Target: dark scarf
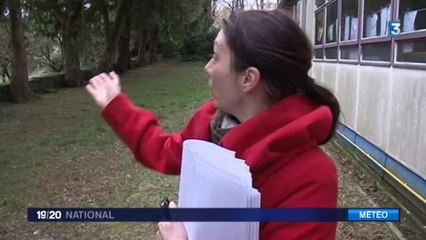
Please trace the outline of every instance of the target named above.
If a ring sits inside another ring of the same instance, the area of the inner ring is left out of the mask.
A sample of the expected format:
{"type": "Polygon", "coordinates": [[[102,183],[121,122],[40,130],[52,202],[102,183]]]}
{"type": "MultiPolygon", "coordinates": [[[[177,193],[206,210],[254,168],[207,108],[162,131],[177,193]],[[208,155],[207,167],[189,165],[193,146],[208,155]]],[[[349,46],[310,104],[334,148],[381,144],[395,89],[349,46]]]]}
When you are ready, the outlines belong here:
{"type": "Polygon", "coordinates": [[[210,126],[211,130],[212,142],[216,144],[218,144],[225,134],[236,126],[241,123],[236,118],[219,110],[217,110],[211,122],[210,126]]]}

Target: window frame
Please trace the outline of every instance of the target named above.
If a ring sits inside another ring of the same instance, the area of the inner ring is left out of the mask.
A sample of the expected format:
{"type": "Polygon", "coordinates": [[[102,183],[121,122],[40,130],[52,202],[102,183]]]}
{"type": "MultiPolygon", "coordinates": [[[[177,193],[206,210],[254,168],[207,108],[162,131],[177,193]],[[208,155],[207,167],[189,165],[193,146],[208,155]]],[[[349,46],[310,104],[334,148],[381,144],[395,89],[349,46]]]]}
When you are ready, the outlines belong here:
{"type": "MultiPolygon", "coordinates": [[[[397,45],[401,42],[403,42],[411,40],[424,39],[426,42],[426,29],[422,29],[422,30],[413,31],[409,32],[404,32],[400,34],[400,38],[398,39],[393,39],[394,44],[392,47],[394,50],[394,55],[392,56],[393,60],[393,67],[398,68],[404,68],[415,69],[426,70],[426,63],[404,62],[398,62],[397,59],[397,45]]],[[[398,17],[399,17],[399,5],[401,0],[394,0],[395,2],[394,15],[398,17]]]]}
{"type": "MultiPolygon", "coordinates": [[[[324,29],[322,43],[314,46],[314,52],[322,48],[323,58],[319,59],[314,57],[313,61],[316,62],[339,63],[357,65],[365,65],[372,66],[389,67],[426,70],[426,63],[404,62],[397,62],[397,48],[399,43],[411,40],[422,39],[426,40],[426,29],[401,33],[399,39],[391,38],[387,35],[370,37],[363,37],[364,25],[364,14],[365,0],[358,0],[358,35],[356,39],[341,41],[343,7],[342,0],[326,0],[325,3],[314,10],[315,17],[319,11],[324,11],[323,21],[324,23],[324,29]],[[362,47],[368,44],[383,43],[390,43],[390,61],[378,61],[364,60],[362,51],[363,51],[362,47]],[[327,17],[327,7],[336,2],[337,4],[337,19],[338,25],[336,29],[337,33],[337,37],[336,42],[326,43],[327,17]],[[354,47],[355,45],[358,49],[358,59],[342,59],[341,56],[342,51],[340,47],[354,47]],[[326,59],[326,50],[331,48],[337,48],[337,55],[336,59],[326,59]]],[[[399,4],[401,0],[390,0],[390,21],[395,20],[399,18],[399,4]]],[[[316,29],[316,22],[313,28],[316,29]]]]}

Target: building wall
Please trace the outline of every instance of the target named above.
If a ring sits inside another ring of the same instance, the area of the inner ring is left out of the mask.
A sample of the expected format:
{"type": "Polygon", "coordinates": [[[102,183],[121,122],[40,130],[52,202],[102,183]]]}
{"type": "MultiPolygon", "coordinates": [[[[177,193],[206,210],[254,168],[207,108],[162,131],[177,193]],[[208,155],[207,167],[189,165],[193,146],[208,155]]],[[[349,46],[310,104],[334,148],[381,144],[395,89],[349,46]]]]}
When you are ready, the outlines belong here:
{"type": "MultiPolygon", "coordinates": [[[[345,63],[335,60],[326,60],[314,61],[310,73],[318,83],[334,92],[340,103],[342,113],[340,120],[344,127],[339,129],[351,142],[366,152],[385,168],[399,178],[420,195],[420,207],[424,203],[426,195],[426,69],[418,70],[411,68],[395,67],[391,64],[384,66],[374,66],[355,61],[351,63],[345,63]]],[[[315,38],[315,1],[307,0],[301,0],[304,10],[302,14],[303,20],[301,26],[313,43],[315,38]]],[[[382,171],[375,171],[386,179],[382,171]]]]}
{"type": "Polygon", "coordinates": [[[326,63],[314,63],[312,70],[312,76],[325,86],[334,92],[341,105],[342,111],[341,122],[362,136],[418,174],[425,178],[426,174],[426,99],[426,71],[420,70],[414,70],[344,64],[326,63]]]}

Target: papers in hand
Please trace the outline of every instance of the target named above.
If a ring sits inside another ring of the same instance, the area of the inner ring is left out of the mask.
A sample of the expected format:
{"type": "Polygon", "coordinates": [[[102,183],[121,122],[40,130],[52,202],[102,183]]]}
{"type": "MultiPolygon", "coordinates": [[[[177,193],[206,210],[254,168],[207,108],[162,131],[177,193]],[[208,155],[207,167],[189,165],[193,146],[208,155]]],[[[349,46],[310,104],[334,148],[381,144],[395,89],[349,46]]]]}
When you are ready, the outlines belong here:
{"type": "MultiPolygon", "coordinates": [[[[231,151],[209,142],[198,140],[186,140],[183,145],[182,164],[179,193],[179,208],[260,208],[260,193],[252,187],[252,177],[247,164],[243,160],[235,158],[235,152],[231,151]]],[[[259,237],[259,222],[184,222],[189,240],[213,240],[232,239],[237,240],[242,239],[257,240],[259,237]]]]}

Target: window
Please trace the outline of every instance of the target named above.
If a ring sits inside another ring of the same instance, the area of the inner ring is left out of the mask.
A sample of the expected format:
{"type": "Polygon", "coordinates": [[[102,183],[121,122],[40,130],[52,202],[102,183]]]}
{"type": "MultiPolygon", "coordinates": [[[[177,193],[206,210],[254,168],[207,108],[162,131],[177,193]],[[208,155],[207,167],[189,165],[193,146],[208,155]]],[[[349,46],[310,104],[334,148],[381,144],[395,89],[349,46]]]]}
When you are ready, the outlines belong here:
{"type": "Polygon", "coordinates": [[[376,64],[382,66],[388,66],[426,69],[426,0],[321,0],[314,1],[316,7],[315,14],[315,61],[333,61],[366,65],[376,64]],[[398,19],[401,23],[400,29],[401,33],[400,38],[391,39],[388,35],[388,22],[398,19]]]}
{"type": "Polygon", "coordinates": [[[322,6],[325,2],[325,0],[315,0],[315,4],[316,8],[314,9],[317,9],[322,6]]]}
{"type": "Polygon", "coordinates": [[[358,15],[358,0],[344,0],[346,1],[342,1],[342,12],[341,23],[342,21],[341,30],[341,36],[340,40],[342,41],[353,40],[357,40],[358,36],[358,27],[359,25],[358,20],[359,22],[358,15]]]}
{"type": "Polygon", "coordinates": [[[358,50],[358,45],[353,45],[355,46],[345,46],[340,48],[341,52],[340,51],[341,55],[340,57],[341,59],[350,60],[358,60],[359,51],[358,50]]]}
{"type": "Polygon", "coordinates": [[[297,21],[301,27],[303,25],[302,21],[303,19],[302,2],[303,1],[298,1],[296,4],[295,8],[294,6],[295,12],[295,16],[297,17],[297,21]]]}
{"type": "Polygon", "coordinates": [[[315,14],[315,22],[316,20],[315,29],[315,45],[319,45],[323,43],[324,29],[324,10],[322,10],[315,14]]]}
{"type": "Polygon", "coordinates": [[[302,2],[301,0],[294,2],[290,2],[291,5],[289,7],[285,7],[291,12],[293,18],[298,24],[300,26],[303,28],[304,28],[302,21],[303,21],[302,2]]]}
{"type": "Polygon", "coordinates": [[[363,60],[372,61],[385,61],[389,62],[391,54],[390,55],[391,49],[391,42],[385,42],[383,43],[378,43],[366,44],[362,46],[362,48],[363,60]]]}
{"type": "Polygon", "coordinates": [[[327,9],[327,18],[326,22],[327,26],[326,30],[326,43],[336,42],[337,40],[337,31],[338,27],[337,26],[338,22],[337,13],[337,1],[335,1],[335,2],[328,6],[327,9]]]}
{"type": "Polygon", "coordinates": [[[323,59],[324,54],[323,53],[323,49],[321,48],[319,49],[315,49],[314,55],[316,59],[323,59]]]}
{"type": "Polygon", "coordinates": [[[326,59],[337,59],[337,48],[335,47],[331,47],[333,48],[326,48],[325,51],[325,55],[326,59]]]}
{"type": "Polygon", "coordinates": [[[420,0],[413,0],[409,1],[405,0],[400,0],[399,7],[398,16],[401,21],[402,29],[401,27],[402,32],[409,32],[413,31],[426,29],[426,1],[420,0]]]}
{"type": "Polygon", "coordinates": [[[376,0],[372,1],[370,0],[368,1],[364,1],[365,6],[364,7],[364,27],[363,36],[364,38],[380,36],[387,36],[387,24],[391,17],[392,8],[391,7],[391,0],[376,0]]]}
{"type": "Polygon", "coordinates": [[[422,63],[426,63],[426,39],[419,39],[421,40],[403,41],[398,43],[397,60],[399,62],[407,62],[422,63]]]}
{"type": "Polygon", "coordinates": [[[337,43],[339,34],[338,17],[338,0],[329,0],[327,1],[316,1],[317,6],[322,6],[315,13],[315,55],[315,59],[325,59],[330,60],[337,61],[338,57],[338,52],[337,43]]]}

